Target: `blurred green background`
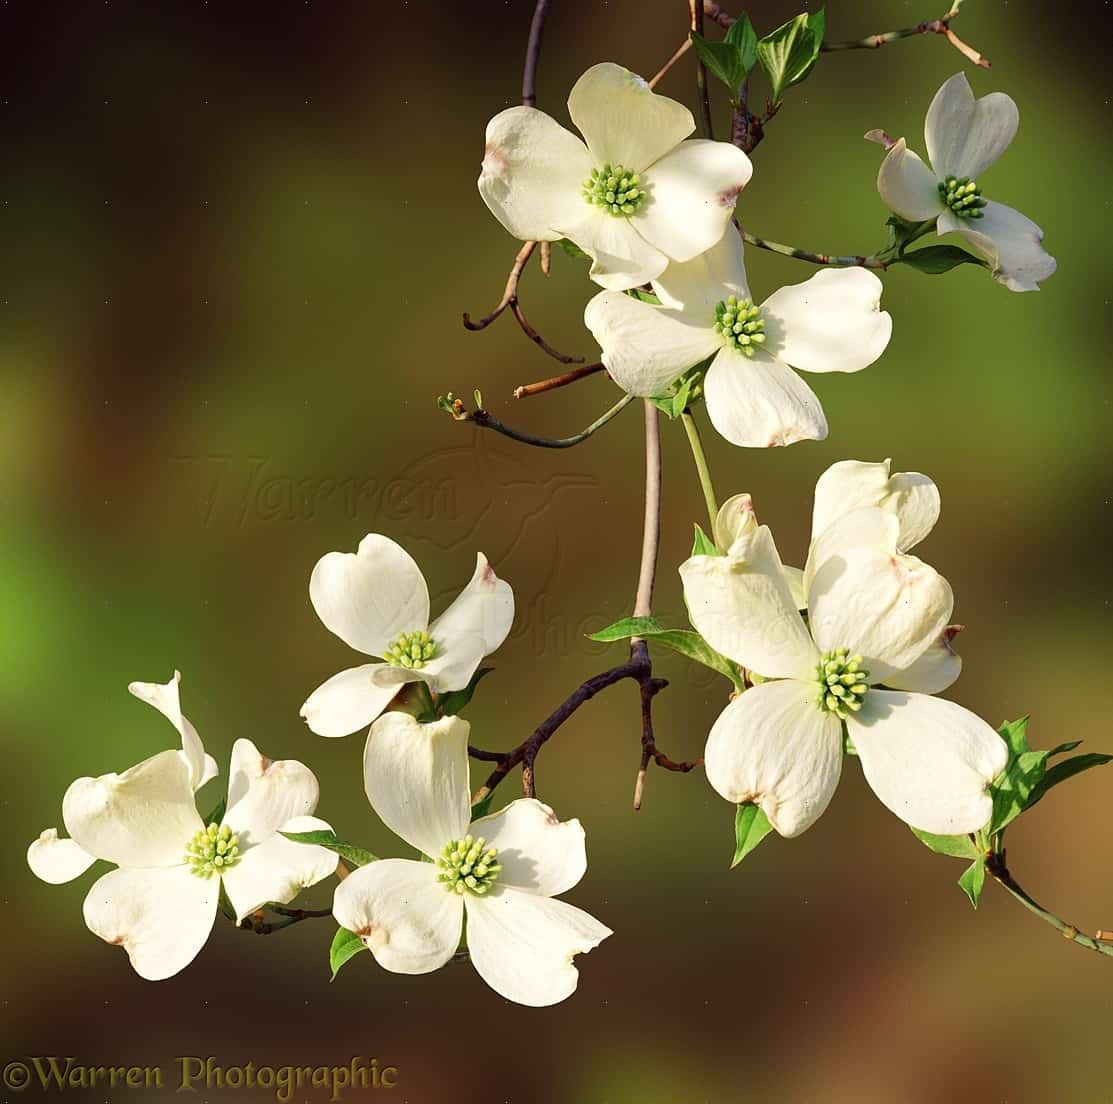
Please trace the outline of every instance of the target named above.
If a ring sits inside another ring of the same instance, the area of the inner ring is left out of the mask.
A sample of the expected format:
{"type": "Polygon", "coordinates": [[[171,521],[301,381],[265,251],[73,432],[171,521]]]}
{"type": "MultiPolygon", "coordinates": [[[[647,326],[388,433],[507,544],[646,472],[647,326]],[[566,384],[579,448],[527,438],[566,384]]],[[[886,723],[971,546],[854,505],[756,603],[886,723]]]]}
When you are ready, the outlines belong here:
{"type": "MultiPolygon", "coordinates": [[[[630,610],[640,541],[642,429],[636,406],[578,450],[541,453],[452,422],[433,407],[437,393],[481,387],[488,407],[516,425],[556,437],[577,431],[616,398],[605,377],[520,403],[511,388],[558,370],[504,318],[481,335],[463,331],[460,312],[484,313],[498,299],[515,246],[475,193],[485,120],[516,100],[531,2],[70,3],[5,0],[0,15],[3,138],[0,459],[4,759],[3,1060],[54,1053],[94,1064],[171,1064],[180,1055],[314,1065],[372,1055],[401,1069],[394,1096],[408,1101],[751,1102],[1109,1102],[1113,963],[1068,944],[990,884],[976,915],[954,884],[962,865],[928,852],[870,794],[854,761],[821,824],[795,842],[771,838],[731,873],[732,811],[698,775],[651,774],[642,811],[630,808],[640,734],[633,686],[618,686],[586,707],[542,753],[539,794],[587,827],[591,868],[572,898],[617,931],[585,959],[578,994],[553,1010],[526,1011],[497,998],[466,966],[415,979],[388,974],[364,955],[328,984],[329,920],[260,938],[221,923],[203,954],[176,980],[150,985],[84,928],[79,907],[92,875],[60,889],[36,882],[23,862],[25,843],[60,818],[60,797],[73,777],[122,768],[174,742],[169,725],[126,693],[126,683],[183,673],[183,707],[223,765],[236,736],[311,764],[322,782],[321,813],[344,835],[386,854],[402,854],[365,805],[359,770],[363,739],[319,740],[297,717],[306,694],[351,658],[313,615],[306,586],[315,559],[381,530],[413,551],[441,605],[468,579],[478,548],[517,589],[516,627],[470,711],[475,743],[513,745],[585,676],[620,658],[582,635],[630,610]]],[[[1109,724],[1109,98],[1107,6],[970,0],[954,28],[995,62],[974,70],[939,36],[825,57],[771,125],[738,211],[748,230],[817,251],[868,252],[885,241],[868,128],[884,127],[922,150],[922,115],[941,81],[965,67],[978,95],[1000,87],[1018,100],[1023,124],[1012,149],[981,183],[1043,225],[1060,269],[1040,294],[1014,295],[971,266],[935,279],[897,268],[884,278],[895,333],[887,356],[859,376],[811,378],[833,427],[828,441],[758,453],[705,434],[720,495],[748,489],[789,562],[803,560],[814,479],[834,459],[883,459],[938,480],[945,514],[921,553],[953,581],[967,670],[951,695],[995,723],[1030,711],[1035,745],[1084,738],[1090,750],[1113,750],[1109,724]]],[[[1010,866],[1032,893],[1087,930],[1113,926],[1112,776],[1097,771],[1060,788],[1010,832],[1010,866]]],[[[540,72],[539,104],[561,118],[573,79],[599,59],[653,73],[686,34],[682,0],[554,1],[540,72]]],[[[660,617],[684,624],[677,574],[703,506],[680,426],[666,425],[660,617]]],[[[549,281],[531,266],[521,289],[531,318],[556,346],[595,357],[580,315],[591,290],[580,264],[555,251],[549,281]]],[[[662,655],[672,687],[657,699],[659,741],[674,758],[698,755],[726,688],[662,655]]],[[[830,5],[832,40],[905,26],[942,14],[930,0],[830,5]]],[[[749,252],[755,295],[812,275],[801,262],[749,252]]],[[[762,33],[795,13],[790,4],[759,2],[749,10],[762,33]]],[[[686,62],[659,89],[693,104],[693,67],[686,62]]],[[[97,1100],[170,1097],[159,1093],[71,1093],[97,1100]]],[[[207,1099],[273,1100],[269,1091],[202,1095],[207,1099]]]]}

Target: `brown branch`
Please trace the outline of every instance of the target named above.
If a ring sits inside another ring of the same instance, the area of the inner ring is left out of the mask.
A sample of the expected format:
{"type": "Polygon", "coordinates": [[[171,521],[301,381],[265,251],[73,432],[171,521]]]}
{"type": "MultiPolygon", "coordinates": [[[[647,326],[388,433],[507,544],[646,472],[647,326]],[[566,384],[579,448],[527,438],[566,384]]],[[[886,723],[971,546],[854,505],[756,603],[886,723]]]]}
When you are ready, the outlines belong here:
{"type": "Polygon", "coordinates": [[[241,930],[248,930],[259,935],[268,935],[306,920],[332,916],[331,909],[310,910],[304,909],[293,909],[273,903],[269,903],[245,917],[238,925],[241,930]],[[274,912],[283,919],[272,921],[267,921],[266,910],[274,912]]]}
{"type": "Polygon", "coordinates": [[[564,387],[586,377],[605,370],[602,362],[596,362],[591,364],[581,366],[551,378],[516,387],[512,393],[515,398],[520,399],[564,387]]]}
{"type": "MultiPolygon", "coordinates": [[[[709,99],[708,78],[706,67],[702,60],[697,60],[697,89],[699,95],[704,134],[707,139],[714,139],[709,99]]],[[[703,0],[689,0],[691,39],[692,35],[702,35],[704,27],[703,21],[704,15],[703,0]]]]}
{"type": "Polygon", "coordinates": [[[483,330],[498,318],[517,298],[517,289],[522,272],[537,245],[535,241],[526,241],[519,251],[511,268],[502,298],[491,313],[478,320],[473,320],[468,312],[463,312],[463,325],[472,332],[483,330]]]}
{"type": "Polygon", "coordinates": [[[537,0],[531,21],[524,64],[522,90],[522,105],[531,107],[536,105],[536,76],[550,0],[537,0]]]}

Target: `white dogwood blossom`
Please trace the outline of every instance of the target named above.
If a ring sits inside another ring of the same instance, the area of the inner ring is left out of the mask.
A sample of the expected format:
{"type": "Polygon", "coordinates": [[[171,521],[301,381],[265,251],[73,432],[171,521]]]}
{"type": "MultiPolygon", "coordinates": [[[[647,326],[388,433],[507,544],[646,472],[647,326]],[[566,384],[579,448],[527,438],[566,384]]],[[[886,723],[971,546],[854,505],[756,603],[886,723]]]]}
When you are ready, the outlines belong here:
{"type": "Polygon", "coordinates": [[[876,184],[886,206],[903,218],[916,223],[934,219],[939,235],[956,231],[990,267],[995,279],[1014,291],[1038,290],[1039,283],[1053,274],[1057,263],[1042,247],[1043,230],[1015,209],[984,198],[978,180],[1010,144],[1020,124],[1016,103],[1005,93],[995,92],[976,100],[965,74],[959,73],[947,80],[934,96],[925,120],[925,140],[930,166],[907,147],[904,137],[892,144],[881,166],[876,184]]]}
{"type": "Polygon", "coordinates": [[[502,111],[488,123],[479,190],[489,209],[510,233],[521,240],[552,241],[567,237],[592,258],[591,278],[604,287],[622,290],[639,286],[661,274],[670,260],[687,262],[719,241],[731,218],[738,195],[753,174],[749,157],[730,143],[688,138],[696,126],[690,111],[679,103],[654,93],[643,78],[616,64],[603,62],[587,70],[574,85],[568,100],[569,114],[583,141],[536,107],[518,106],[502,111]]]}
{"type": "Polygon", "coordinates": [[[162,980],[179,972],[194,959],[211,933],[222,887],[239,920],[268,902],[289,903],[301,889],[315,884],[335,872],[338,856],[325,848],[295,844],[278,833],[329,830],[329,824],[314,817],[319,787],[312,772],[298,761],[268,761],[249,739],[237,739],[232,752],[226,809],[220,822],[206,825],[196,808],[197,770],[192,763],[207,761],[193,726],[180,714],[176,676],[169,684],[133,684],[132,691],[167,715],[190,738],[188,751],[166,750],[123,772],[75,780],[63,798],[63,820],[71,839],[63,839],[51,828],[29,847],[28,860],[35,874],[55,884],[76,878],[98,859],[117,866],[94,883],[84,900],[84,918],[89,929],[108,943],[125,948],[135,972],[147,980],[162,980]]]}
{"type": "Polygon", "coordinates": [[[745,275],[742,238],[732,226],[713,249],[686,264],[673,264],[651,283],[660,305],[612,291],[601,292],[588,303],[584,320],[603,350],[602,360],[613,380],[628,393],[646,397],[661,394],[680,374],[712,356],[703,384],[708,414],[717,431],[731,443],[747,447],[767,447],[827,437],[827,422],[818,399],[793,369],[816,373],[856,372],[874,362],[887,346],[893,325],[889,313],[879,310],[882,282],[865,268],[823,269],[802,284],[782,288],[755,307],[745,275]]]}
{"type": "Polygon", "coordinates": [[[424,681],[435,693],[465,688],[485,656],[496,650],[509,633],[515,612],[511,586],[498,578],[481,552],[471,581],[448,608],[430,625],[429,590],[418,566],[405,550],[384,535],[368,534],[354,553],[329,552],[318,561],[310,578],[310,599],[324,626],[356,650],[379,660],[342,671],[314,690],[300,711],[311,730],[322,736],[341,737],[366,727],[383,711],[405,682],[424,681]]]}
{"type": "Polygon", "coordinates": [[[1007,764],[1007,746],[989,725],[957,704],[917,692],[888,688],[941,637],[952,613],[953,599],[947,580],[921,561],[898,550],[900,523],[895,514],[870,505],[843,516],[815,545],[806,582],[807,622],[799,614],[770,531],[766,526],[751,526],[734,540],[727,555],[691,557],[680,569],[691,622],[714,648],[764,679],[731,702],[713,725],[705,752],[706,773],[713,787],[730,802],[756,802],[781,836],[799,835],[820,817],[834,794],[841,771],[844,723],[871,788],[887,808],[916,829],[948,835],[977,831],[987,822],[993,805],[986,788],[1007,764]]]}
{"type": "Polygon", "coordinates": [[[391,711],[373,723],[365,749],[364,774],[368,801],[387,827],[430,860],[380,859],[353,871],[336,889],[332,911],[340,925],[358,935],[381,966],[396,973],[423,974],[445,965],[459,949],[466,915],[466,939],[471,961],[483,979],[506,999],[530,1006],[552,1005],[570,996],[579,980],[572,956],[590,951],[612,933],[587,913],[555,898],[579,883],[586,870],[585,835],[579,820],[560,822],[549,807],[534,799],[518,799],[494,814],[470,821],[468,749],[469,724],[456,716],[421,725],[408,714],[391,711]]]}

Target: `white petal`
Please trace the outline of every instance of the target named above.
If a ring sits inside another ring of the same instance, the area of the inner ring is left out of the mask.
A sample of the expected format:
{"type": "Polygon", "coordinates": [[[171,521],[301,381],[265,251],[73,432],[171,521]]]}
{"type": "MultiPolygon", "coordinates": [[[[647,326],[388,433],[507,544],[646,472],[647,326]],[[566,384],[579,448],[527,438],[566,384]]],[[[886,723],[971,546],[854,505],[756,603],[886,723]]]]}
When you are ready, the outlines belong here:
{"type": "Polygon", "coordinates": [[[803,575],[805,597],[811,589],[817,569],[832,556],[840,556],[852,550],[863,548],[882,549],[895,554],[899,537],[899,521],[895,515],[876,506],[857,505],[847,513],[835,518],[819,530],[813,529],[813,535],[803,575]]]}
{"type": "Polygon", "coordinates": [[[998,159],[1011,142],[1019,126],[1019,113],[1015,103],[1006,93],[994,92],[976,101],[966,75],[960,72],[946,81],[937,92],[929,108],[925,122],[925,138],[928,155],[937,176],[941,178],[949,176],[976,178],[998,159]]]}
{"type": "Polygon", "coordinates": [[[514,598],[512,589],[508,583],[498,578],[484,554],[478,553],[473,577],[453,602],[431,625],[430,634],[437,643],[448,642],[458,636],[478,636],[482,639],[486,655],[494,652],[505,640],[512,626],[514,615],[514,598]]]}
{"type": "Polygon", "coordinates": [[[804,572],[800,569],[786,564],[783,568],[785,579],[793,600],[798,610],[807,610],[807,595],[804,583],[804,572]]]}
{"type": "Polygon", "coordinates": [[[27,860],[33,873],[45,882],[57,885],[69,882],[80,876],[96,861],[96,857],[87,853],[72,839],[60,838],[56,829],[47,829],[28,847],[27,860]]]}
{"type": "Polygon", "coordinates": [[[333,915],[341,926],[359,935],[381,966],[395,973],[420,974],[431,972],[446,964],[457,950],[461,937],[464,907],[458,895],[449,892],[436,880],[437,868],[431,863],[400,859],[382,859],[357,869],[341,882],[334,894],[333,915]]]}
{"type": "Polygon", "coordinates": [[[906,668],[922,654],[948,623],[953,609],[953,595],[949,584],[938,572],[915,557],[891,552],[883,548],[861,547],[832,555],[818,566],[809,591],[809,619],[814,640],[823,653],[842,646],[864,657],[870,683],[884,682],[896,671],[906,668]]]}
{"type": "Polygon", "coordinates": [[[128,867],[160,867],[180,864],[191,837],[204,826],[195,806],[191,768],[179,751],[169,750],[146,760],[122,773],[78,779],[68,789],[63,800],[63,817],[68,833],[82,849],[104,860],[128,867]]]}
{"type": "Polygon", "coordinates": [[[549,897],[566,892],[582,879],[587,867],[584,829],[578,819],[561,822],[550,807],[535,799],[523,798],[512,802],[497,812],[474,821],[468,830],[474,837],[485,837],[487,846],[497,849],[497,861],[501,867],[497,883],[549,897]]]}
{"type": "Polygon", "coordinates": [[[840,724],[833,714],[821,712],[818,706],[819,684],[787,680],[760,684],[742,693],[726,707],[711,729],[705,752],[705,768],[709,782],[721,796],[733,803],[752,802],[758,804],[778,833],[787,837],[799,835],[817,820],[833,797],[840,775],[843,750],[840,724]]]}
{"type": "Polygon", "coordinates": [[[784,287],[773,293],[761,306],[767,336],[766,351],[778,360],[807,372],[857,372],[881,357],[891,337],[892,319],[888,313],[880,310],[881,282],[875,274],[864,268],[822,269],[802,284],[784,287]]]}
{"type": "Polygon", "coordinates": [[[684,597],[692,624],[714,649],[766,677],[812,678],[819,658],[788,587],[770,529],[764,525],[736,539],[729,556],[694,556],[680,566],[684,597]]]}
{"type": "Polygon", "coordinates": [[[342,671],[330,678],[313,692],[301,708],[300,714],[314,733],[327,737],[342,737],[366,727],[380,715],[397,693],[399,684],[380,686],[373,681],[373,672],[383,664],[368,664],[342,671]]]}
{"type": "Polygon", "coordinates": [[[644,176],[648,196],[636,213],[636,226],[644,237],[674,261],[688,261],[710,249],[721,240],[731,220],[738,197],[752,175],[752,165],[746,154],[730,143],[693,139],[684,142],[654,163],[644,176]]]}
{"type": "Polygon", "coordinates": [[[959,677],[962,667],[962,658],[954,652],[952,644],[955,636],[965,628],[961,624],[946,627],[938,638],[908,667],[892,674],[886,680],[886,685],[894,689],[912,691],[925,694],[937,694],[951,686],[959,677]]]}
{"type": "Polygon", "coordinates": [[[684,263],[672,262],[653,283],[653,289],[663,304],[676,310],[681,310],[696,324],[714,325],[716,306],[732,294],[741,300],[751,298],[743,258],[743,241],[737,229],[731,224],[716,244],[700,256],[684,263]]]}
{"type": "Polygon", "coordinates": [[[216,916],[220,883],[218,878],[201,878],[193,874],[187,865],[155,869],[117,869],[101,877],[88,891],[83,908],[85,922],[91,931],[110,944],[123,947],[137,973],[146,980],[157,981],[173,976],[190,964],[204,945],[211,931],[216,916]]]}
{"type": "Polygon", "coordinates": [[[739,493],[724,501],[718,510],[713,529],[713,536],[717,547],[726,553],[739,538],[752,532],[758,528],[758,524],[750,495],[746,493],[739,493]]]}
{"type": "Polygon", "coordinates": [[[989,201],[982,210],[983,218],[977,220],[961,219],[949,212],[939,219],[938,233],[958,232],[989,265],[994,279],[1014,291],[1039,291],[1039,283],[1056,272],[1057,262],[1042,246],[1043,230],[1021,213],[1003,204],[989,201]]]}
{"type": "Polygon", "coordinates": [[[568,108],[571,119],[584,136],[594,162],[600,166],[607,163],[640,173],[695,130],[695,122],[687,108],[671,99],[655,94],[643,78],[614,63],[601,63],[590,68],[578,79],[569,96],[568,108]]]}
{"type": "Polygon", "coordinates": [[[469,769],[466,749],[470,725],[459,717],[449,716],[430,724],[420,724],[409,713],[393,712],[381,716],[370,728],[364,755],[365,791],[373,809],[391,831],[429,857],[439,854],[446,843],[465,835],[470,819],[469,769]]]}
{"type": "Polygon", "coordinates": [[[205,752],[201,741],[193,725],[181,714],[179,692],[180,672],[175,671],[171,680],[165,684],[131,682],[127,688],[134,696],[152,706],[165,716],[180,734],[183,754],[190,766],[194,782],[194,788],[198,789],[218,773],[215,763],[205,752]]]}
{"type": "Polygon", "coordinates": [[[877,187],[882,200],[889,209],[906,220],[916,222],[934,219],[946,208],[938,189],[938,178],[914,151],[908,149],[904,138],[900,138],[891,147],[882,162],[877,176],[877,187]]]}
{"type": "Polygon", "coordinates": [[[617,291],[638,287],[658,277],[668,264],[668,258],[639,234],[635,227],[633,218],[613,216],[597,207],[590,207],[584,216],[574,223],[563,224],[559,227],[566,236],[592,257],[593,262],[589,272],[590,278],[602,287],[617,291]]]}
{"type": "Polygon", "coordinates": [[[556,1004],[574,993],[578,983],[578,970],[573,964],[574,955],[591,951],[613,932],[587,913],[567,903],[506,887],[482,898],[468,895],[465,902],[468,917],[467,936],[471,959],[478,973],[494,990],[507,999],[523,1005],[541,1007],[556,1004]]]}
{"type": "Polygon", "coordinates": [[[619,292],[603,291],[591,299],[585,311],[584,321],[603,351],[602,360],[615,383],[630,394],[646,397],[660,394],[682,373],[708,357],[721,345],[721,339],[711,327],[714,321],[713,313],[702,323],[696,324],[683,313],[650,304],[619,292]]]}
{"type": "MultiPolygon", "coordinates": [[[[235,865],[221,872],[227,896],[235,910],[237,922],[267,902],[288,903],[303,889],[314,885],[335,873],[340,858],[336,853],[324,847],[293,842],[277,832],[264,842],[246,851],[235,865]]],[[[281,826],[281,832],[331,831],[331,825],[317,817],[294,817],[281,826]]]]}
{"type": "Polygon", "coordinates": [[[706,403],[709,417],[718,432],[731,443],[744,447],[771,447],[787,445],[803,440],[823,440],[827,435],[827,422],[818,399],[808,386],[791,368],[760,353],[751,358],[729,349],[723,349],[712,362],[704,381],[706,403]]]}
{"type": "Polygon", "coordinates": [[[311,815],[316,808],[319,792],[317,779],[309,768],[295,760],[272,761],[261,754],[252,741],[241,738],[232,747],[228,807],[222,823],[239,836],[241,851],[260,845],[270,838],[281,826],[294,817],[311,815]]]}
{"type": "Polygon", "coordinates": [[[438,650],[433,659],[426,661],[420,669],[399,667],[389,664],[376,665],[371,674],[378,687],[397,687],[407,682],[425,681],[434,692],[440,692],[461,689],[467,685],[486,653],[484,640],[480,635],[464,636],[449,638],[441,647],[441,640],[437,637],[438,650]]]}
{"type": "Polygon", "coordinates": [[[554,227],[579,221],[587,202],[581,193],[592,166],[585,144],[545,113],[531,107],[517,106],[498,113],[487,125],[484,157],[478,183],[480,194],[493,214],[512,235],[521,240],[554,241],[564,235],[554,227]]]}
{"type": "Polygon", "coordinates": [[[1005,768],[1008,748],[998,734],[978,716],[952,702],[915,693],[869,690],[861,711],[847,719],[848,733],[857,750],[866,779],[883,804],[912,827],[935,834],[956,835],[978,831],[988,822],[993,806],[986,787],[1005,768]]]}
{"type": "Polygon", "coordinates": [[[401,633],[425,630],[428,626],[429,600],[425,580],[413,559],[396,542],[378,534],[369,534],[361,542],[356,554],[333,552],[322,557],[315,566],[310,581],[310,598],[318,615],[327,628],[355,649],[369,655],[382,655],[401,633]]]}
{"type": "Polygon", "coordinates": [[[894,514],[898,520],[900,528],[896,546],[899,551],[908,551],[928,535],[938,519],[940,511],[940,496],[934,482],[927,476],[917,472],[890,474],[890,460],[874,463],[849,460],[833,464],[817,480],[813,507],[812,534],[814,540],[837,520],[862,507],[875,506],[894,514]]]}

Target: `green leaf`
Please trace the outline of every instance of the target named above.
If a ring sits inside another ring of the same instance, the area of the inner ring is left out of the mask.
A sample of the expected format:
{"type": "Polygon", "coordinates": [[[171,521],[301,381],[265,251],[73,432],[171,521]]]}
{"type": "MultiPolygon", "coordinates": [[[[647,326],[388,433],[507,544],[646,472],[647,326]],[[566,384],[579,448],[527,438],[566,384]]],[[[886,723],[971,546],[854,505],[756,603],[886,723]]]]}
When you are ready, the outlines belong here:
{"type": "Polygon", "coordinates": [[[601,642],[610,642],[631,637],[641,637],[663,645],[715,671],[730,680],[739,691],[743,690],[745,685],[738,667],[731,661],[710,647],[700,634],[692,630],[666,629],[653,617],[642,618],[625,618],[598,632],[589,635],[589,639],[601,642]]]}
{"type": "Polygon", "coordinates": [[[912,829],[913,834],[933,852],[958,858],[971,859],[977,859],[981,857],[977,847],[968,835],[956,836],[937,835],[912,829]]]}
{"type": "Polygon", "coordinates": [[[737,806],[735,824],[736,847],[731,866],[732,870],[772,831],[772,826],[759,806],[752,803],[742,803],[737,806]]]}
{"type": "Polygon", "coordinates": [[[890,265],[897,264],[906,264],[918,271],[927,274],[943,274],[960,265],[967,263],[984,266],[984,262],[963,249],[952,245],[936,245],[922,248],[902,254],[890,261],[890,265]]]}
{"type": "Polygon", "coordinates": [[[1065,753],[1073,750],[1080,746],[1083,740],[1075,740],[1073,741],[1065,742],[1058,745],[1049,752],[1049,757],[1065,753]]]}
{"type": "MultiPolygon", "coordinates": [[[[1090,769],[1113,761],[1113,756],[1099,753],[1085,753],[1060,762],[1047,769],[1041,779],[1032,787],[1025,808],[1030,809],[1041,800],[1049,790],[1072,777],[1090,769]]],[[[1075,747],[1077,742],[1068,746],[1075,747]]]]}
{"type": "Polygon", "coordinates": [[[1044,776],[1049,750],[1031,751],[1027,739],[1028,716],[1015,721],[1003,723],[998,731],[1009,747],[1010,757],[1005,770],[989,787],[994,809],[986,832],[992,835],[1002,831],[1028,806],[1033,789],[1044,776]]]}
{"type": "Polygon", "coordinates": [[[694,530],[694,540],[691,555],[694,556],[704,555],[713,556],[722,556],[723,554],[711,540],[706,535],[699,525],[695,523],[694,530]]]}
{"type": "Polygon", "coordinates": [[[480,667],[471,678],[466,687],[460,690],[448,692],[441,695],[438,701],[438,705],[442,715],[450,716],[458,714],[470,701],[479,683],[485,676],[493,671],[494,667],[480,667]]]}
{"type": "Polygon", "coordinates": [[[331,980],[335,980],[340,969],[350,959],[359,952],[367,949],[361,938],[353,932],[341,927],[337,930],[330,948],[330,963],[332,974],[331,980]]]}
{"type": "Polygon", "coordinates": [[[680,417],[688,405],[693,386],[698,382],[698,376],[689,374],[679,381],[670,394],[650,397],[649,401],[668,416],[672,420],[680,417]]]}
{"type": "Polygon", "coordinates": [[[739,96],[742,85],[756,61],[756,35],[747,16],[743,15],[730,29],[724,39],[718,41],[710,40],[693,31],[690,36],[698,57],[710,73],[726,85],[735,99],[739,96]]]}
{"type": "Polygon", "coordinates": [[[555,243],[569,256],[573,258],[589,258],[588,254],[573,242],[566,238],[562,238],[555,243]]]}
{"type": "Polygon", "coordinates": [[[357,868],[378,860],[377,856],[362,848],[339,840],[331,830],[316,830],[307,832],[285,832],[279,833],[293,842],[324,847],[337,853],[348,864],[357,868]]]}
{"type": "Polygon", "coordinates": [[[493,790],[478,802],[472,805],[470,811],[470,817],[472,821],[484,816],[489,812],[494,796],[493,790]]]}
{"type": "Polygon", "coordinates": [[[771,98],[774,103],[779,102],[785,90],[806,78],[817,60],[825,30],[825,16],[822,10],[814,14],[802,13],[761,39],[756,45],[757,56],[771,84],[771,98]]]}
{"type": "Polygon", "coordinates": [[[959,879],[957,883],[969,899],[975,911],[978,907],[985,880],[985,859],[979,856],[967,869],[959,879]]]}
{"type": "Polygon", "coordinates": [[[1030,717],[1026,715],[1017,720],[1010,722],[1003,722],[997,731],[1005,741],[1013,755],[1019,755],[1031,751],[1027,738],[1027,729],[1030,717]]]}
{"type": "Polygon", "coordinates": [[[654,305],[661,305],[661,301],[657,295],[651,292],[645,291],[639,288],[629,289],[628,294],[632,297],[649,304],[654,305]]]}
{"type": "Polygon", "coordinates": [[[206,826],[213,824],[219,825],[223,820],[226,810],[226,798],[222,797],[220,801],[205,819],[206,826]]]}
{"type": "Polygon", "coordinates": [[[737,48],[743,65],[748,73],[753,67],[757,59],[757,35],[747,13],[743,12],[727,31],[724,40],[737,48]]]}

